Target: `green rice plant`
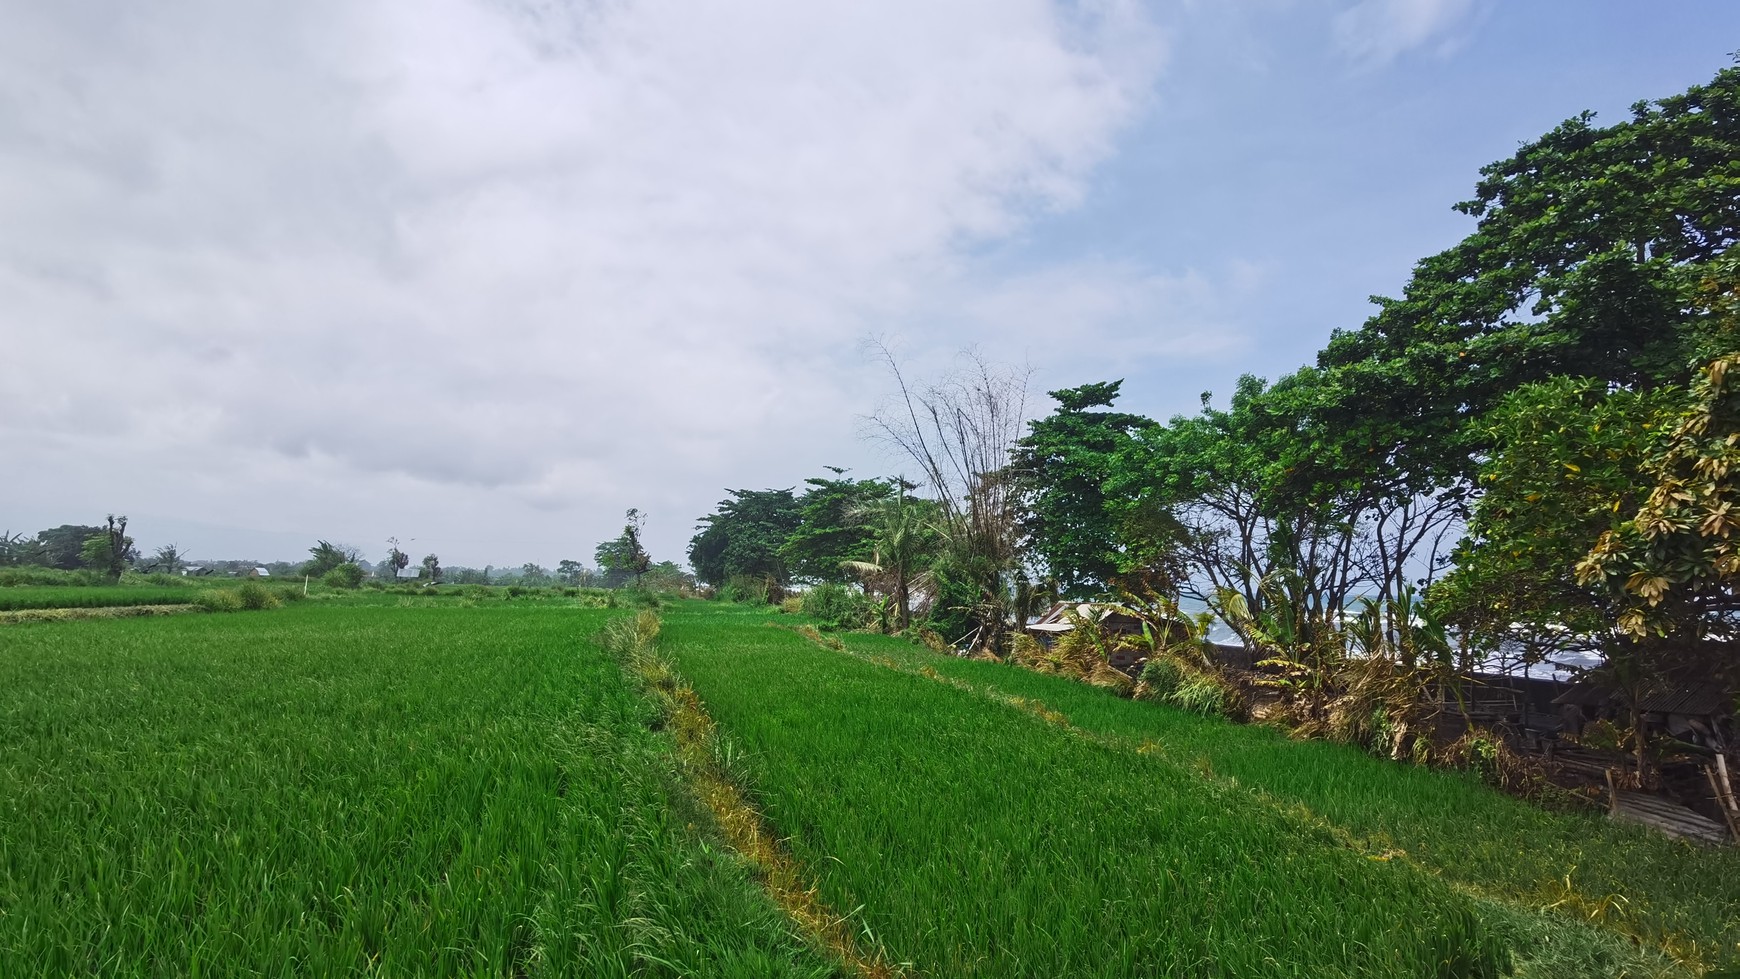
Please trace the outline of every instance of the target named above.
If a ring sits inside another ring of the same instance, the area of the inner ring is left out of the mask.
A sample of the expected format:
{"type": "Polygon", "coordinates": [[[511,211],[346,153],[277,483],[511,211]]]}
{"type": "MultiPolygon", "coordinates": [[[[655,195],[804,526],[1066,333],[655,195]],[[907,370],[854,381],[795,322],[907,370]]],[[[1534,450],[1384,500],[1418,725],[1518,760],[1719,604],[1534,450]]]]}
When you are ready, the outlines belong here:
{"type": "Polygon", "coordinates": [[[1378,862],[1342,845],[1333,835],[1224,780],[1203,778],[1192,766],[1158,754],[1117,753],[1014,704],[993,703],[944,683],[828,651],[796,634],[684,606],[668,612],[661,645],[725,733],[754,758],[759,802],[831,907],[854,909],[863,934],[876,936],[891,960],[911,962],[919,974],[943,976],[1497,976],[1508,958],[1504,942],[1483,923],[1474,901],[1407,863],[1378,862]]]}
{"type": "MultiPolygon", "coordinates": [[[[846,636],[849,648],[1043,704],[1089,732],[1114,736],[1180,759],[1202,759],[1213,771],[1285,804],[1298,805],[1341,832],[1366,841],[1375,852],[1392,849],[1433,874],[1522,908],[1556,907],[1555,915],[1586,922],[1588,908],[1605,907],[1600,925],[1628,943],[1628,935],[1696,967],[1740,967],[1740,848],[1701,848],[1588,810],[1548,809],[1489,788],[1473,773],[1427,768],[1375,757],[1351,745],[1296,739],[1264,725],[1242,725],[1188,713],[1166,704],[1123,699],[1084,685],[1000,664],[939,656],[912,644],[885,637],[846,636]],[[1576,897],[1566,900],[1567,879],[1576,897]]],[[[1584,936],[1590,949],[1602,943],[1600,936],[1584,936]]]]}
{"type": "Polygon", "coordinates": [[[734,856],[696,829],[699,811],[678,780],[667,737],[648,727],[656,712],[589,637],[605,623],[604,613],[531,607],[460,610],[436,604],[405,609],[303,602],[271,616],[199,616],[67,623],[9,631],[0,642],[0,976],[364,976],[712,977],[790,979],[839,975],[838,968],[800,939],[734,856]]]}
{"type": "Polygon", "coordinates": [[[35,566],[0,567],[0,587],[31,586],[64,586],[89,587],[104,584],[105,580],[102,576],[89,571],[60,569],[35,566]]]}
{"type": "Polygon", "coordinates": [[[199,589],[124,585],[120,586],[22,586],[0,590],[0,611],[61,608],[99,608],[135,605],[167,605],[193,603],[197,598],[199,589]]]}

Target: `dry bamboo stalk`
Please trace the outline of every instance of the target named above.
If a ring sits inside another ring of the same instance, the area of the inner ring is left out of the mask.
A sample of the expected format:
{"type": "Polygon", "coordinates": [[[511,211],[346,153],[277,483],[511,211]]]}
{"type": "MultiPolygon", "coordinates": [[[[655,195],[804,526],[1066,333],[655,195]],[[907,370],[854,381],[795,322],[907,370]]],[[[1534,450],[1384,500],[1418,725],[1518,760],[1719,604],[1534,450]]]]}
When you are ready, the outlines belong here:
{"type": "Polygon", "coordinates": [[[1722,810],[1729,829],[1736,842],[1740,844],[1740,805],[1736,801],[1724,754],[1717,753],[1715,767],[1705,769],[1716,789],[1718,807],[1722,810]]]}

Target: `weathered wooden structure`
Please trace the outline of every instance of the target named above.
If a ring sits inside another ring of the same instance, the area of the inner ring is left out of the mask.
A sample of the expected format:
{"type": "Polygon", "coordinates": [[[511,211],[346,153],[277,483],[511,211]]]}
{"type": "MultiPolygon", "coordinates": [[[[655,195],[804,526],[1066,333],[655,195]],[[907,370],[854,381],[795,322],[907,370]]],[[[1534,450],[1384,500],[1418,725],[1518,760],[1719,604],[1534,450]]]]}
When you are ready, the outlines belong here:
{"type": "MultiPolygon", "coordinates": [[[[1154,633],[1158,624],[1160,634],[1154,637],[1161,645],[1178,641],[1190,635],[1186,623],[1170,619],[1156,619],[1115,603],[1086,603],[1058,602],[1041,615],[1026,624],[1025,630],[1048,649],[1063,635],[1076,629],[1081,622],[1092,622],[1106,638],[1142,636],[1145,629],[1154,633]]],[[[1111,643],[1108,652],[1108,665],[1132,677],[1138,676],[1147,658],[1147,652],[1138,645],[1111,643]]]]}

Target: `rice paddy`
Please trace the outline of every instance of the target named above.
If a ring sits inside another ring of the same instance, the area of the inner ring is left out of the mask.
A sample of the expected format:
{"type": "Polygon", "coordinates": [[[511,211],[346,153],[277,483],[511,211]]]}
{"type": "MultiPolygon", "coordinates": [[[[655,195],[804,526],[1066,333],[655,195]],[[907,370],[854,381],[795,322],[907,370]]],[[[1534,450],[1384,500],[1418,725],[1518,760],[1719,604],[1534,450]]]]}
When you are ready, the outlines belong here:
{"type": "Polygon", "coordinates": [[[830,644],[768,625],[769,611],[709,603],[667,604],[655,643],[647,611],[633,655],[600,637],[637,614],[587,593],[501,596],[492,591],[449,595],[358,593],[256,613],[0,625],[0,975],[1003,976],[1485,976],[1692,975],[1739,960],[1740,863],[1732,851],[1696,850],[1575,813],[1546,813],[1469,780],[1108,696],[1062,679],[940,656],[894,639],[852,635],[830,644]]]}
{"type": "Polygon", "coordinates": [[[1350,747],[1321,741],[1297,741],[1270,727],[1234,725],[1156,704],[1125,700],[1098,688],[1005,665],[941,656],[889,636],[845,636],[852,651],[970,682],[977,686],[1041,703],[1086,730],[1149,745],[1172,757],[1259,791],[1272,799],[1301,806],[1381,851],[1395,852],[1447,879],[1528,906],[1556,906],[1566,914],[1593,919],[1693,962],[1740,964],[1740,849],[1705,847],[1607,819],[1599,809],[1551,811],[1488,788],[1470,775],[1386,761],[1350,747]]]}
{"type": "Polygon", "coordinates": [[[5,626],[0,633],[0,976],[260,975],[825,976],[836,968],[802,941],[734,856],[688,825],[700,817],[684,801],[651,708],[591,640],[608,614],[581,609],[345,608],[307,604],[268,612],[5,626]]]}
{"type": "Polygon", "coordinates": [[[101,587],[75,586],[26,586],[0,588],[0,611],[69,608],[100,608],[134,606],[191,604],[196,602],[204,589],[193,587],[129,586],[101,587]]]}

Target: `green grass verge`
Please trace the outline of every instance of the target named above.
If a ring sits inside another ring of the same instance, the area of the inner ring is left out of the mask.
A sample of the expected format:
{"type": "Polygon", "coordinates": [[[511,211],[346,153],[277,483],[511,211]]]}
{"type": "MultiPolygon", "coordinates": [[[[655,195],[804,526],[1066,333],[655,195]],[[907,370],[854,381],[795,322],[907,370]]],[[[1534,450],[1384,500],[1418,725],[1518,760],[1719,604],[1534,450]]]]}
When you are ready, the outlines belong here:
{"type": "Polygon", "coordinates": [[[258,616],[187,616],[43,624],[0,634],[0,976],[189,976],[193,975],[804,976],[832,975],[835,967],[803,943],[734,857],[689,827],[702,817],[678,789],[667,738],[648,729],[656,713],[590,639],[609,613],[569,609],[479,608],[461,616],[437,609],[348,608],[309,603],[258,616]]]}
{"type": "Polygon", "coordinates": [[[755,792],[830,906],[856,909],[862,931],[922,974],[940,976],[1474,976],[1499,972],[1507,937],[1483,925],[1474,901],[1412,865],[1375,861],[1342,845],[1330,832],[1175,760],[1114,750],[1020,711],[938,683],[823,650],[795,634],[759,625],[768,614],[681,606],[668,610],[662,648],[703,699],[722,730],[751,754],[755,792]]]}
{"type": "Polygon", "coordinates": [[[1740,965],[1740,848],[1710,848],[1676,840],[1590,812],[1552,812],[1494,790],[1468,775],[1382,760],[1350,746],[1290,739],[1282,732],[1262,725],[1236,725],[1155,704],[1128,700],[1087,685],[1002,664],[944,656],[892,636],[841,635],[850,650],[920,666],[1008,694],[1040,700],[1086,730],[1156,744],[1165,755],[1297,804],[1379,848],[1393,847],[1437,875],[1530,908],[1553,906],[1565,915],[1637,936],[1684,960],[1730,970],[1740,965]]]}

